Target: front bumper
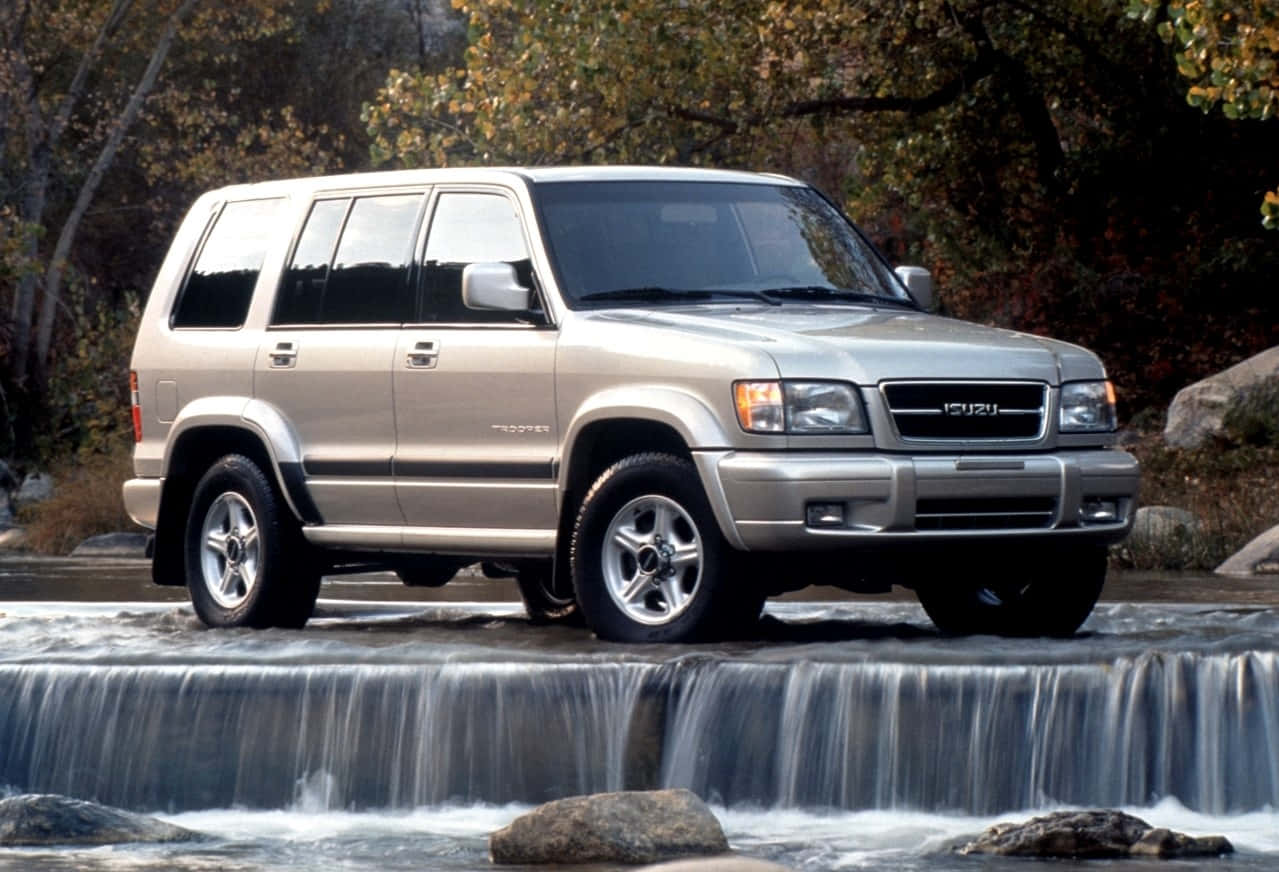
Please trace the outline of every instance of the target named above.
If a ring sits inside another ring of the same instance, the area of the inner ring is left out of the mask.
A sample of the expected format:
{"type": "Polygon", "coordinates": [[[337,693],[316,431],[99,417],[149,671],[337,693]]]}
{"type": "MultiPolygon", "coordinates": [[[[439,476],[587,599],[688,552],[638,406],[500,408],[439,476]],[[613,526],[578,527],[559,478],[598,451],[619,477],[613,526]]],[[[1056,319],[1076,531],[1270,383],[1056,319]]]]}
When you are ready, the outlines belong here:
{"type": "Polygon", "coordinates": [[[1124,538],[1132,526],[1139,481],[1138,461],[1130,454],[1116,450],[1080,450],[1026,455],[898,455],[867,453],[696,452],[695,458],[722,531],[735,547],[748,550],[830,549],[897,542],[939,542],[959,539],[1088,537],[1109,543],[1124,538]],[[806,511],[813,504],[841,507],[843,520],[836,526],[811,526],[806,511]],[[1115,518],[1104,522],[1089,522],[1080,515],[1083,504],[1098,501],[1114,502],[1115,518]]]}

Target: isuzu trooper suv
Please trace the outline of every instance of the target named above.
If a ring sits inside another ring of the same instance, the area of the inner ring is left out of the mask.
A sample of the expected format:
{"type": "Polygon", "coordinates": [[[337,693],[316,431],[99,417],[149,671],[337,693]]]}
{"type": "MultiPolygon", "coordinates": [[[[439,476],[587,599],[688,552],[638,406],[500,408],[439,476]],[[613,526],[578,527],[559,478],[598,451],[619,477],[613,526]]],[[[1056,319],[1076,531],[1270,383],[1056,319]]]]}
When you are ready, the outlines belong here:
{"type": "Polygon", "coordinates": [[[1107,547],[1131,528],[1139,475],[1135,458],[1114,447],[1115,395],[1098,358],[1075,345],[930,315],[931,279],[922,268],[892,268],[841,212],[814,190],[790,178],[737,172],[621,167],[607,168],[421,170],[272,182],[224,188],[201,196],[180,227],[149,296],[132,360],[135,477],[123,486],[131,517],[155,531],[153,574],[159,584],[186,584],[199,618],[212,626],[302,626],[312,612],[322,574],[389,567],[408,584],[440,585],[477,560],[491,576],[514,576],[534,620],[583,619],[602,639],[679,642],[739,632],[758,619],[766,597],[819,582],[865,593],[911,587],[938,628],[950,633],[1071,634],[1089,615],[1105,579],[1107,547]]]}

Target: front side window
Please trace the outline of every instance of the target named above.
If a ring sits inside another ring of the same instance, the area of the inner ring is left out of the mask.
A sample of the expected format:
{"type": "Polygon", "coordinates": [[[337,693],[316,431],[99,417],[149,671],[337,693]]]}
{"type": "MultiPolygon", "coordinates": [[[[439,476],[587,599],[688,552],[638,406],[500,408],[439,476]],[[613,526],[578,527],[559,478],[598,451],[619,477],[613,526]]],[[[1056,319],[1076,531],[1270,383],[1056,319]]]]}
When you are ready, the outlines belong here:
{"type": "Polygon", "coordinates": [[[406,194],[317,201],[311,211],[279,290],[272,324],[347,324],[402,323],[410,318],[413,302],[411,279],[412,254],[422,194],[406,194]]]}
{"type": "Polygon", "coordinates": [[[751,297],[772,303],[795,300],[837,303],[875,301],[911,305],[888,266],[837,210],[812,189],[798,186],[712,182],[541,182],[536,189],[547,238],[567,301],[572,306],[613,305],[629,301],[646,304],[733,301],[751,297]]]}
{"type": "Polygon", "coordinates": [[[521,319],[520,313],[470,309],[461,300],[462,273],[467,264],[503,262],[514,265],[518,281],[526,287],[532,287],[531,264],[519,216],[513,203],[500,194],[444,193],[439,196],[430,225],[423,275],[423,321],[441,323],[507,323],[521,319]]]}
{"type": "Polygon", "coordinates": [[[176,328],[237,328],[243,325],[283,199],[267,199],[227,203],[216,219],[202,246],[180,295],[171,318],[171,325],[176,328]]]}

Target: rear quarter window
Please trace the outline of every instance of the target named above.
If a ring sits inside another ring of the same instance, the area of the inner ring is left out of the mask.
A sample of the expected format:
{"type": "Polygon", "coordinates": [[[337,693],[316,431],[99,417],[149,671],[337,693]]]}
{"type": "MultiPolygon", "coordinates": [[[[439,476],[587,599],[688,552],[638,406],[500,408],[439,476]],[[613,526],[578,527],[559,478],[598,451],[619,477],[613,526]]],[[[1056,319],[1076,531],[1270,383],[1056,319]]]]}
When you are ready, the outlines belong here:
{"type": "Polygon", "coordinates": [[[170,322],[173,328],[237,328],[243,325],[283,200],[278,198],[227,203],[217,216],[201,247],[176,303],[170,322]]]}

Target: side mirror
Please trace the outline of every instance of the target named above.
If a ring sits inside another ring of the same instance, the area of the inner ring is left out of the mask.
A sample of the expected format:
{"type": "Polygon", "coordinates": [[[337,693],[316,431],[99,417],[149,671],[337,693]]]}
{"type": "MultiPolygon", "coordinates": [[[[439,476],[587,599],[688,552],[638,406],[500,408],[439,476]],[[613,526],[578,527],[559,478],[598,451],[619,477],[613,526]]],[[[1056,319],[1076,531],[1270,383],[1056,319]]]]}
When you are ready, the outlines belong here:
{"type": "Polygon", "coordinates": [[[897,277],[920,306],[926,310],[931,310],[933,303],[933,291],[931,275],[927,269],[914,266],[898,266],[895,270],[897,277]]]}
{"type": "Polygon", "coordinates": [[[514,267],[505,262],[472,263],[465,267],[462,274],[462,298],[465,306],[472,309],[511,311],[528,311],[530,304],[531,290],[519,284],[514,267]]]}

